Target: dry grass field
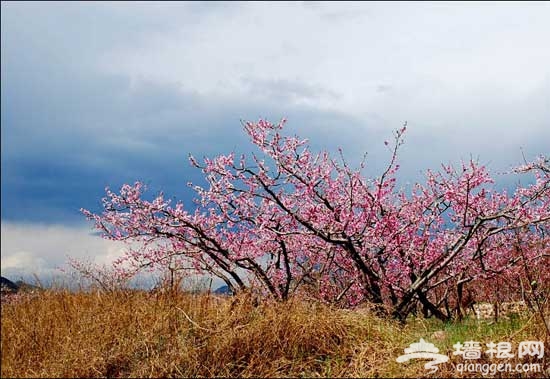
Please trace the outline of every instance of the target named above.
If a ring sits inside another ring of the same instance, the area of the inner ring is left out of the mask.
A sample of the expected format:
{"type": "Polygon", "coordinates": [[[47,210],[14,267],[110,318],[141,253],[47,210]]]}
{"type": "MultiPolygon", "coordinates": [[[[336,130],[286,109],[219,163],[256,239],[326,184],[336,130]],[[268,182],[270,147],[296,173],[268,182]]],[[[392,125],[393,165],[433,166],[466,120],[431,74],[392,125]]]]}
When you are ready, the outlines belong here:
{"type": "MultiPolygon", "coordinates": [[[[435,320],[413,319],[403,325],[376,317],[368,312],[334,309],[321,304],[300,300],[278,303],[266,301],[257,304],[249,296],[225,297],[210,295],[173,294],[157,295],[139,291],[97,292],[49,291],[2,301],[1,326],[1,377],[10,377],[458,377],[455,365],[461,358],[452,357],[453,346],[457,341],[476,340],[483,344],[492,341],[509,341],[515,345],[524,340],[539,340],[549,342],[539,317],[532,315],[519,319],[503,320],[495,324],[471,320],[445,325],[435,320]],[[441,353],[449,355],[451,361],[440,365],[436,374],[430,374],[424,369],[424,360],[412,360],[406,363],[397,363],[396,359],[408,346],[420,338],[435,343],[441,353]]],[[[495,377],[548,377],[548,371],[537,373],[499,373],[495,377]]],[[[549,365],[547,356],[542,359],[530,359],[547,369],[549,365]]],[[[462,377],[479,377],[479,374],[462,374],[462,377]]]]}

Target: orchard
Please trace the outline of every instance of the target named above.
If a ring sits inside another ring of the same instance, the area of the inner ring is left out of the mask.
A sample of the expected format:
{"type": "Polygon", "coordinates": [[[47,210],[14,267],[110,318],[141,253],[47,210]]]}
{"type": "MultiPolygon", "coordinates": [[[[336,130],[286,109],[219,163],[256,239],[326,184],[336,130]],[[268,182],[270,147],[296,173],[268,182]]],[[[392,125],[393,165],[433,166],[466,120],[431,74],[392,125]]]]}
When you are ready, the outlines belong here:
{"type": "Polygon", "coordinates": [[[464,162],[457,166],[442,165],[440,171],[427,171],[423,182],[406,189],[397,187],[398,152],[403,143],[406,126],[396,131],[392,142],[386,142],[391,152],[389,163],[377,178],[364,177],[365,160],[356,168],[351,167],[342,156],[333,157],[327,151],[313,152],[307,141],[283,133],[285,121],[275,124],[262,120],[242,124],[257,152],[249,156],[222,155],[200,162],[190,155],[190,163],[202,171],[208,184],[205,188],[191,185],[196,190],[195,207],[187,210],[181,202],[173,204],[161,194],[150,200],[145,200],[143,183],[124,185],[118,193],[107,189],[101,215],[82,210],[107,239],[131,242],[131,248],[115,263],[116,275],[126,277],[145,269],[170,267],[193,274],[209,274],[221,279],[235,292],[252,290],[282,302],[294,296],[307,296],[345,308],[369,303],[378,313],[404,320],[409,314],[419,312],[446,320],[461,316],[472,301],[517,300],[527,293],[538,299],[548,296],[550,277],[550,167],[548,159],[543,157],[515,168],[508,175],[531,175],[530,185],[519,186],[511,193],[498,189],[488,169],[474,161],[464,162]]]}

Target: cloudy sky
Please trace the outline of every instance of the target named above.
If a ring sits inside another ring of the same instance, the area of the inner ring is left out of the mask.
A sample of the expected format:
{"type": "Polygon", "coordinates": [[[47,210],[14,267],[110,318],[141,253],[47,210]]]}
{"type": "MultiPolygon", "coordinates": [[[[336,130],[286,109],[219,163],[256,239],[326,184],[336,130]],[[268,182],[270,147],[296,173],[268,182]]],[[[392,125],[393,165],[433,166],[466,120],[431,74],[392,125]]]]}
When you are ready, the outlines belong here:
{"type": "Polygon", "coordinates": [[[369,152],[370,173],[376,174],[389,158],[383,142],[406,120],[410,128],[401,155],[402,183],[421,179],[422,170],[473,156],[497,171],[522,161],[522,152],[529,158],[550,152],[550,3],[399,3],[190,3],[57,3],[1,2],[1,275],[52,275],[68,256],[90,257],[97,262],[110,262],[123,248],[96,237],[78,210],[82,207],[98,211],[105,186],[116,188],[126,182],[145,181],[152,192],[161,190],[190,204],[189,180],[201,184],[201,174],[187,164],[188,152],[197,156],[249,151],[239,120],[256,120],[261,117],[274,121],[288,117],[287,132],[309,138],[315,147],[333,151],[341,146],[351,161],[369,152]]]}

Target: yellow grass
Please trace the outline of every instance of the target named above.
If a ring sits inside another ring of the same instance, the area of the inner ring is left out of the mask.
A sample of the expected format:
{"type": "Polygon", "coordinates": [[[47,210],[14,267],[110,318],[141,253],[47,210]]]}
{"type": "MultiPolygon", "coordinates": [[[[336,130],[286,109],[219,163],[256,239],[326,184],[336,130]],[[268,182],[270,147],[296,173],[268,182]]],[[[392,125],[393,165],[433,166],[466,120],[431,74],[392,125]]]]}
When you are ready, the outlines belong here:
{"type": "MultiPolygon", "coordinates": [[[[432,320],[412,320],[403,326],[393,321],[380,319],[367,312],[333,309],[325,305],[296,299],[285,304],[264,301],[257,305],[249,296],[225,297],[186,294],[156,295],[135,291],[74,293],[52,290],[35,295],[24,296],[16,302],[2,302],[1,329],[1,377],[273,377],[454,377],[458,375],[453,366],[459,359],[443,364],[435,375],[427,374],[422,360],[399,364],[395,360],[409,344],[423,338],[435,343],[443,354],[452,354],[452,346],[457,340],[476,339],[481,342],[498,341],[544,340],[544,330],[537,318],[507,321],[497,325],[469,321],[469,324],[445,325],[432,320]],[[436,337],[431,335],[438,330],[444,330],[436,337]]],[[[531,374],[540,378],[544,373],[531,374]]]]}

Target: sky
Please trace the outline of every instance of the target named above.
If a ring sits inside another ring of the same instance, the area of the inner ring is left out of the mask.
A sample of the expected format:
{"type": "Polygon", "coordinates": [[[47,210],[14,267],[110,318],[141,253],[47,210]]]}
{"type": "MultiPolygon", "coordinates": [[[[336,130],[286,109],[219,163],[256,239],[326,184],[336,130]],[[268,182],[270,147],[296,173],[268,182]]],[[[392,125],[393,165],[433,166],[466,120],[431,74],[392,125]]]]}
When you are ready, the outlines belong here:
{"type": "MultiPolygon", "coordinates": [[[[390,158],[383,142],[407,120],[408,132],[400,154],[400,182],[407,183],[422,180],[422,171],[473,157],[498,172],[541,154],[550,155],[550,2],[459,3],[417,2],[316,3],[131,2],[1,2],[1,272],[11,278],[55,275],[70,256],[109,264],[125,247],[99,238],[78,210],[83,207],[97,212],[106,186],[117,189],[124,183],[146,182],[152,194],[161,190],[191,206],[192,193],[186,185],[190,181],[202,185],[201,173],[187,164],[189,152],[198,157],[251,150],[241,127],[241,120],[288,120],[285,132],[309,139],[314,148],[336,151],[339,146],[352,163],[368,152],[367,174],[377,175],[390,158]]],[[[503,179],[505,185],[513,185],[512,179],[503,179]]]]}

